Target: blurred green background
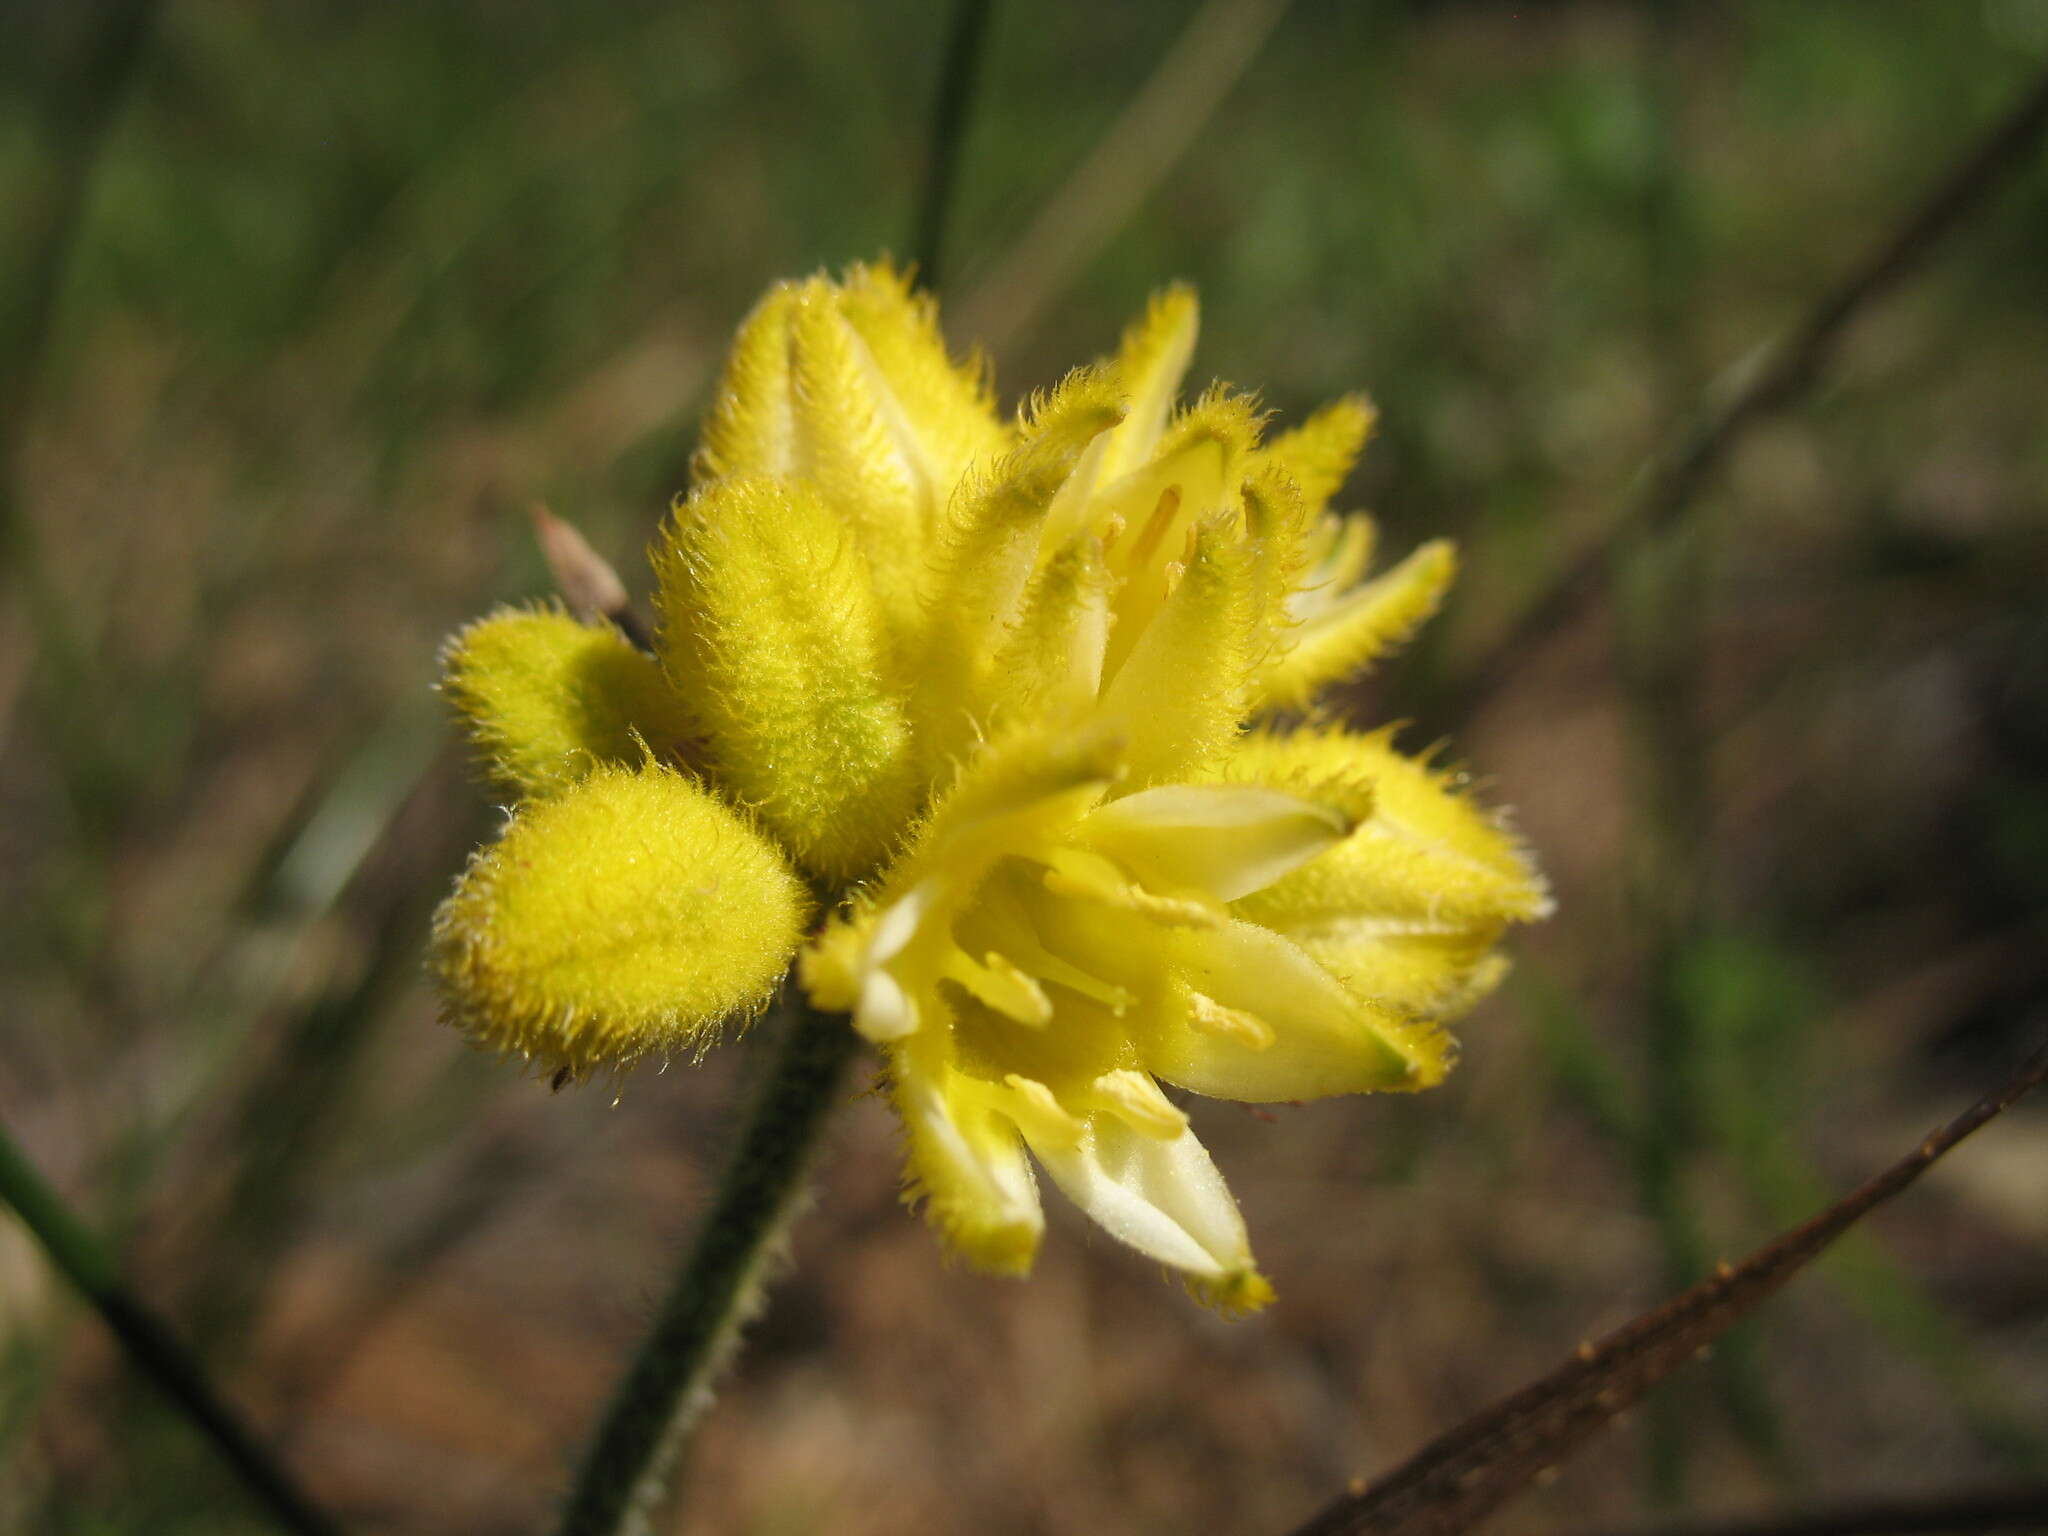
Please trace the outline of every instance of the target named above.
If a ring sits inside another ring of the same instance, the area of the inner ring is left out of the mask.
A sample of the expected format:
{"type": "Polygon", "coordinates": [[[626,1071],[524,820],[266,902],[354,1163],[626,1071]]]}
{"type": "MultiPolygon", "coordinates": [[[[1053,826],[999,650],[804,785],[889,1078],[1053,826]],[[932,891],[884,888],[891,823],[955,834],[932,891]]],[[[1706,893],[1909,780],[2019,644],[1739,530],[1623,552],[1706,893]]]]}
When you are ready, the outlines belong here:
{"type": "MultiPolygon", "coordinates": [[[[1384,425],[1343,502],[1376,510],[1391,549],[1454,534],[1467,572],[1444,618],[1348,707],[1448,747],[1518,819],[1558,887],[1559,916],[1518,943],[1517,977],[1464,1026],[1464,1066],[1437,1094],[1254,1114],[1197,1106],[1282,1300],[1254,1322],[1220,1322],[1063,1211],[1027,1285],[952,1271],[897,1201],[893,1129],[872,1099],[849,1107],[787,1276],[697,1448],[678,1532],[1272,1532],[1910,1145],[2048,1031],[2048,161],[2026,155],[1896,291],[1862,312],[1813,389],[1746,433],[1673,529],[1614,533],[1640,468],[1863,259],[2048,65],[2048,0],[1689,3],[996,4],[945,252],[948,333],[989,343],[1006,400],[1103,351],[1155,285],[1191,278],[1206,306],[1198,373],[1258,387],[1283,419],[1363,386],[1384,425]],[[1495,643],[1557,569],[1603,549],[1603,590],[1506,654],[1495,643]]],[[[490,603],[546,590],[525,517],[536,499],[577,521],[637,587],[729,330],[769,280],[909,247],[949,6],[829,3],[12,4],[0,11],[0,338],[5,584],[0,596],[0,1117],[352,1531],[536,1533],[706,1194],[749,1052],[558,1095],[440,1029],[419,969],[427,913],[494,813],[464,775],[431,687],[439,638],[490,603]]],[[[1513,1517],[1520,1530],[1582,1530],[1665,1510],[1959,1488],[2048,1470],[2048,1116],[2020,1110],[1513,1517]]],[[[264,1529],[200,1441],[129,1373],[17,1224],[0,1219],[0,1529],[64,1535],[264,1529]]]]}

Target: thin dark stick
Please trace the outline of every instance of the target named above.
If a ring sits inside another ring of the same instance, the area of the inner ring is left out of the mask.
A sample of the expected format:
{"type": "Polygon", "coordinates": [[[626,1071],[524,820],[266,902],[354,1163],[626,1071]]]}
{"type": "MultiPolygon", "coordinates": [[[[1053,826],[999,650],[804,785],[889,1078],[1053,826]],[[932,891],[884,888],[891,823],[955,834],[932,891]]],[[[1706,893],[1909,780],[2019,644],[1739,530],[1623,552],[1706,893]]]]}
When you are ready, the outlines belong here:
{"type": "Polygon", "coordinates": [[[1866,1499],[1786,1514],[1681,1522],[1614,1536],[1918,1536],[1922,1533],[2048,1532],[2048,1483],[1925,1499],[1866,1499]]]}
{"type": "Polygon", "coordinates": [[[937,292],[941,279],[945,229],[957,180],[958,153],[964,139],[969,107],[974,98],[984,52],[983,45],[993,0],[956,0],[946,45],[930,135],[930,153],[911,254],[924,289],[937,292]]]}
{"type": "Polygon", "coordinates": [[[1471,718],[1514,673],[1528,649],[1568,620],[1601,585],[1615,533],[1636,523],[1658,531],[1672,526],[1742,434],[1759,421],[1797,401],[1819,377],[1848,326],[1866,308],[1906,280],[2025,160],[2048,127],[2048,71],[2044,71],[2013,109],[1948,172],[1903,224],[1832,290],[1732,396],[1698,416],[1680,440],[1648,466],[1620,519],[1568,564],[1446,692],[1434,718],[1448,728],[1471,718]]]}
{"type": "Polygon", "coordinates": [[[1386,1477],[1338,1499],[1294,1532],[1294,1536],[1463,1536],[1547,1469],[1558,1465],[1580,1445],[1772,1295],[1863,1217],[1904,1190],[1950,1149],[2048,1079],[2048,1049],[2041,1050],[2009,1083],[1930,1135],[1914,1150],[1821,1213],[1730,1267],[1578,1352],[1561,1367],[1440,1436],[1386,1477]]]}
{"type": "Polygon", "coordinates": [[[276,1463],[211,1384],[201,1366],[166,1326],[123,1287],[111,1257],[9,1138],[0,1129],[0,1202],[13,1207],[67,1280],[96,1308],[132,1363],[173,1401],[284,1528],[301,1536],[338,1536],[339,1528],[318,1510],[276,1463]]]}

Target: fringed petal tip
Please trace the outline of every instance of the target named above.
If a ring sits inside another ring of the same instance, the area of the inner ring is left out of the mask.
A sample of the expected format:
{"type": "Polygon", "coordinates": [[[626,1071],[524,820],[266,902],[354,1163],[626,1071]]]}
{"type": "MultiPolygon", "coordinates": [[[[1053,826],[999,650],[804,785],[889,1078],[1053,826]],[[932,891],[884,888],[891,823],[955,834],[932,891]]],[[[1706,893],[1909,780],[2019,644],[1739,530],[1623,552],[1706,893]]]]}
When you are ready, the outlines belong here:
{"type": "Polygon", "coordinates": [[[889,1086],[904,1134],[906,1203],[919,1207],[947,1253],[984,1272],[1015,1277],[1030,1272],[1045,1225],[1035,1179],[1015,1125],[990,1106],[991,1087],[945,1068],[925,1068],[905,1051],[890,1052],[889,1086]]]}
{"type": "Polygon", "coordinates": [[[1043,1238],[1043,1223],[1019,1219],[989,1221],[976,1212],[935,1200],[917,1181],[906,1180],[902,1199],[908,1208],[921,1210],[926,1222],[939,1241],[942,1255],[976,1272],[998,1278],[1021,1279],[1030,1276],[1043,1238]]]}
{"type": "Polygon", "coordinates": [[[1345,483],[1378,422],[1378,410],[1370,398],[1360,392],[1341,397],[1318,410],[1300,426],[1282,433],[1260,449],[1259,460],[1285,472],[1298,488],[1311,517],[1320,513],[1345,483]]]}

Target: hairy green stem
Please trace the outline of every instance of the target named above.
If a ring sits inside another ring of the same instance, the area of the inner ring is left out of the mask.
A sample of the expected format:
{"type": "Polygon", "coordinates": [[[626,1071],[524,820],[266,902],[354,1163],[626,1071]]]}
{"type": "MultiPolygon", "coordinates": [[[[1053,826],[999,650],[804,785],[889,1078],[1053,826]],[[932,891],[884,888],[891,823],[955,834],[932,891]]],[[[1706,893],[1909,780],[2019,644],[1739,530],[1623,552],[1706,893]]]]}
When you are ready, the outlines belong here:
{"type": "Polygon", "coordinates": [[[561,1536],[620,1536],[647,1531],[684,1438],[710,1399],[712,1383],[732,1351],[741,1325],[758,1305],[764,1268],[800,1202],[812,1154],[860,1041],[846,1017],[813,1010],[792,984],[786,1009],[786,1033],[695,1245],[595,1435],[558,1529],[561,1536]]]}
{"type": "Polygon", "coordinates": [[[0,1128],[0,1203],[11,1205],[63,1275],[96,1308],[133,1363],[155,1383],[212,1444],[248,1488],[285,1529],[301,1536],[336,1536],[338,1528],[307,1499],[211,1385],[202,1368],[161,1321],[122,1287],[113,1258],[0,1128]]]}

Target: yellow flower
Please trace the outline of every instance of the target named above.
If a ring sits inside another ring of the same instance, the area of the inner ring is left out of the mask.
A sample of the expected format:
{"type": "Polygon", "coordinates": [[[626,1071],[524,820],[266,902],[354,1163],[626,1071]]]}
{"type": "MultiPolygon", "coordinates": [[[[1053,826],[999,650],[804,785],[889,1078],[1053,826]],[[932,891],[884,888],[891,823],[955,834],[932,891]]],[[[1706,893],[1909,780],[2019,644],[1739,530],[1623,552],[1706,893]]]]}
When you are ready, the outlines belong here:
{"type": "Polygon", "coordinates": [[[1117,1238],[1183,1273],[1202,1297],[1233,1311],[1259,1306],[1269,1295],[1226,1187],[1161,1082],[1199,1094],[1263,1103],[1435,1085],[1451,1064],[1451,1043],[1440,1027],[1496,983],[1504,967],[1491,948],[1505,923],[1543,916],[1549,898],[1515,839],[1434,772],[1392,752],[1383,734],[1259,734],[1227,747],[1197,780],[1132,789],[1124,764],[1148,757],[1146,734],[1171,729],[1164,711],[1147,712],[1130,736],[1103,719],[1038,722],[977,752],[925,822],[911,849],[804,952],[801,977],[819,1007],[846,1010],[888,1059],[892,1097],[906,1129],[911,1188],[948,1244],[978,1266],[1012,1274],[1029,1268],[1043,1223],[1026,1151],[1070,1198],[1117,1238]]]}
{"type": "Polygon", "coordinates": [[[1198,325],[1192,292],[1168,289],[1125,334],[1118,351],[1002,420],[981,367],[948,357],[931,303],[884,265],[775,287],[741,327],[694,463],[694,486],[656,545],[658,658],[558,614],[501,615],[457,637],[447,677],[497,780],[527,797],[443,911],[438,948],[452,1016],[482,1038],[580,1068],[703,1038],[724,1011],[756,1005],[797,946],[802,872],[823,889],[852,892],[803,952],[800,975],[817,1007],[845,1011],[881,1053],[906,1136],[910,1187],[955,1251],[999,1272],[1029,1268],[1042,1225],[1032,1161],[1107,1230],[1233,1311],[1267,1300],[1236,1205],[1166,1087],[1263,1102],[1434,1084],[1451,1062],[1443,1025],[1498,981],[1501,930],[1547,911],[1545,889],[1515,839],[1443,773],[1396,753],[1387,735],[1257,724],[1276,710],[1298,710],[1408,635],[1439,603],[1454,562],[1437,542],[1371,578],[1372,525],[1327,510],[1374,421],[1366,401],[1347,398],[1270,440],[1255,400],[1220,386],[1178,404],[1198,325]],[[704,919],[668,895],[669,881],[710,900],[704,919]],[[634,821],[634,793],[669,807],[634,821]]]}

